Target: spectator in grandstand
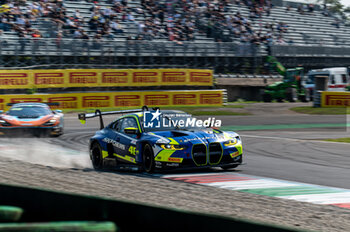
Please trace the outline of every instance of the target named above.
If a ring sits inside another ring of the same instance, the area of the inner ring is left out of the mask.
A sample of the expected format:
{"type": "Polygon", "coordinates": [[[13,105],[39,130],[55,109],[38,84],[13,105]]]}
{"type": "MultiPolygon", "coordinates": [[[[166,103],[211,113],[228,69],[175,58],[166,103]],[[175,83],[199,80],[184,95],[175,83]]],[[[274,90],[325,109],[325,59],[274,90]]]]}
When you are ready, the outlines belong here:
{"type": "Polygon", "coordinates": [[[24,27],[26,21],[25,20],[23,15],[19,15],[21,16],[17,16],[16,22],[15,22],[17,26],[22,27],[24,27]]]}
{"type": "Polygon", "coordinates": [[[271,8],[269,7],[265,7],[265,11],[267,16],[270,16],[271,10],[271,8]]]}
{"type": "Polygon", "coordinates": [[[329,16],[329,13],[328,8],[326,4],[323,4],[323,9],[322,14],[325,16],[329,16]]]}
{"type": "Polygon", "coordinates": [[[283,35],[279,35],[277,41],[276,40],[277,44],[283,45],[287,44],[282,36],[283,35]]]}
{"type": "Polygon", "coordinates": [[[266,29],[271,32],[274,32],[274,24],[272,23],[267,22],[265,25],[265,29],[266,29]]]}
{"type": "Polygon", "coordinates": [[[102,12],[102,16],[106,19],[110,19],[112,15],[112,11],[111,7],[106,7],[102,12]]]}
{"type": "Polygon", "coordinates": [[[91,17],[89,23],[88,21],[89,27],[90,29],[94,31],[97,31],[99,25],[98,18],[100,16],[94,15],[96,16],[91,17]]]}
{"type": "Polygon", "coordinates": [[[31,37],[35,39],[36,38],[42,38],[42,35],[38,29],[36,29],[32,32],[31,36],[33,36],[31,37]]]}
{"type": "Polygon", "coordinates": [[[82,35],[81,30],[79,27],[78,29],[74,31],[73,36],[73,38],[78,39],[80,39],[82,35]]]}
{"type": "Polygon", "coordinates": [[[85,32],[86,31],[82,29],[81,32],[81,39],[85,41],[86,43],[89,39],[89,35],[85,32]]]}
{"type": "Polygon", "coordinates": [[[110,30],[107,31],[106,30],[103,36],[109,40],[114,40],[115,36],[112,34],[110,30]]]}
{"type": "Polygon", "coordinates": [[[286,23],[280,22],[279,22],[276,28],[277,30],[280,34],[288,32],[288,27],[289,27],[286,23]]]}
{"type": "Polygon", "coordinates": [[[333,25],[337,28],[340,28],[340,20],[337,18],[335,18],[334,22],[331,24],[333,25]]]}
{"type": "Polygon", "coordinates": [[[97,5],[97,1],[94,1],[91,8],[90,9],[91,12],[94,12],[99,11],[100,7],[97,5]]]}
{"type": "Polygon", "coordinates": [[[132,12],[130,11],[129,10],[126,14],[126,18],[128,22],[134,22],[135,20],[135,18],[132,12]]]}
{"type": "Polygon", "coordinates": [[[74,19],[78,21],[83,22],[83,17],[81,15],[79,10],[77,9],[76,8],[74,15],[74,19]]]}
{"type": "Polygon", "coordinates": [[[0,30],[0,47],[6,46],[7,42],[7,41],[3,39],[2,34],[3,36],[3,32],[4,31],[0,30]]]}
{"type": "Polygon", "coordinates": [[[0,29],[2,29],[4,31],[10,31],[12,27],[12,23],[10,21],[10,17],[7,13],[6,15],[2,14],[0,18],[0,29]]]}
{"type": "Polygon", "coordinates": [[[75,22],[73,17],[70,17],[65,19],[65,23],[63,27],[63,29],[68,29],[70,30],[70,34],[73,34],[77,29],[78,31],[79,27],[76,22],[75,22]]]}
{"type": "Polygon", "coordinates": [[[264,38],[263,42],[265,43],[267,50],[268,55],[271,55],[271,45],[273,45],[273,38],[271,33],[267,33],[264,38]]]}
{"type": "Polygon", "coordinates": [[[96,33],[96,34],[93,39],[93,49],[97,49],[95,50],[101,49],[101,45],[103,40],[102,37],[103,36],[99,33],[96,33]]]}
{"type": "Polygon", "coordinates": [[[42,35],[39,30],[35,29],[31,34],[33,44],[32,48],[32,52],[35,54],[38,50],[40,41],[40,38],[42,38],[42,35]]]}
{"type": "Polygon", "coordinates": [[[27,42],[27,36],[25,32],[21,32],[20,34],[19,32],[19,40],[20,48],[20,52],[24,52],[25,51],[25,47],[27,42]]]}
{"type": "Polygon", "coordinates": [[[31,22],[27,19],[25,21],[24,27],[25,31],[31,31],[32,30],[32,26],[31,22]]]}
{"type": "Polygon", "coordinates": [[[298,4],[297,10],[300,14],[304,14],[304,8],[302,4],[300,4],[299,6],[298,4]]]}
{"type": "Polygon", "coordinates": [[[59,32],[58,34],[57,32],[56,40],[55,41],[57,50],[60,50],[62,47],[62,38],[63,36],[61,32],[59,32]]]}
{"type": "Polygon", "coordinates": [[[120,33],[124,33],[123,27],[120,23],[119,20],[116,19],[116,20],[110,22],[110,27],[114,32],[118,34],[120,33]]]}
{"type": "Polygon", "coordinates": [[[309,13],[313,13],[314,9],[314,5],[312,4],[308,4],[307,8],[308,6],[308,11],[309,13]]]}

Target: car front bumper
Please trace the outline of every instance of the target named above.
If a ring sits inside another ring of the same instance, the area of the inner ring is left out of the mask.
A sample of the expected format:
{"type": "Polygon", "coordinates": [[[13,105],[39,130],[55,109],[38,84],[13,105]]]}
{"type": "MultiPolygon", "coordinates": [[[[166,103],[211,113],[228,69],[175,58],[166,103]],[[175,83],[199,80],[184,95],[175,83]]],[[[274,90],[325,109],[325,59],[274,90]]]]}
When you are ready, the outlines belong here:
{"type": "Polygon", "coordinates": [[[241,165],[243,161],[243,154],[240,155],[233,158],[232,158],[228,156],[224,156],[222,160],[219,163],[215,164],[209,164],[209,163],[202,165],[196,165],[194,161],[191,159],[184,159],[181,163],[171,162],[167,162],[155,161],[155,168],[158,170],[172,170],[179,169],[177,170],[188,169],[208,168],[213,167],[229,167],[235,165],[241,165]]]}
{"type": "Polygon", "coordinates": [[[58,126],[53,126],[55,127],[7,127],[9,128],[4,127],[0,127],[0,135],[5,136],[18,136],[18,137],[34,135],[58,135],[62,133],[62,128],[58,126]]]}

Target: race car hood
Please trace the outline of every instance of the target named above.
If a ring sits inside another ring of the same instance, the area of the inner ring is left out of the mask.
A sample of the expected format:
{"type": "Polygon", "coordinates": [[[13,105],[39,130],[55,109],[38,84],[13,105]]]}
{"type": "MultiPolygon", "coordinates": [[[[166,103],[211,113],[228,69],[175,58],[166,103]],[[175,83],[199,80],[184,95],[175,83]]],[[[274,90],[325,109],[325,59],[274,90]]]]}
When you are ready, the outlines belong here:
{"type": "Polygon", "coordinates": [[[6,115],[0,115],[0,119],[7,121],[9,123],[14,126],[38,126],[43,124],[54,117],[53,115],[49,115],[41,116],[35,118],[31,117],[21,117],[6,115]]]}
{"type": "Polygon", "coordinates": [[[230,139],[236,135],[237,134],[233,132],[229,133],[211,129],[207,129],[203,130],[199,130],[191,131],[184,130],[162,131],[150,133],[160,139],[156,142],[159,143],[165,143],[170,142],[174,140],[178,143],[189,143],[194,144],[203,142],[206,143],[217,141],[219,142],[221,141],[225,141],[230,139]]]}

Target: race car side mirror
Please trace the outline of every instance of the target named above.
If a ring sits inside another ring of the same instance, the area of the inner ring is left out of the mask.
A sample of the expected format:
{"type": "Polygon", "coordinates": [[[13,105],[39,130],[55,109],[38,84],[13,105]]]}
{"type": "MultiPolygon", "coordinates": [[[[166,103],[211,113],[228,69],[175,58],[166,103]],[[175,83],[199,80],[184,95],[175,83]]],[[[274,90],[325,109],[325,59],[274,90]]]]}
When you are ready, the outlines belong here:
{"type": "Polygon", "coordinates": [[[129,128],[125,128],[124,131],[126,134],[137,134],[138,133],[138,129],[133,127],[127,127],[129,128]]]}

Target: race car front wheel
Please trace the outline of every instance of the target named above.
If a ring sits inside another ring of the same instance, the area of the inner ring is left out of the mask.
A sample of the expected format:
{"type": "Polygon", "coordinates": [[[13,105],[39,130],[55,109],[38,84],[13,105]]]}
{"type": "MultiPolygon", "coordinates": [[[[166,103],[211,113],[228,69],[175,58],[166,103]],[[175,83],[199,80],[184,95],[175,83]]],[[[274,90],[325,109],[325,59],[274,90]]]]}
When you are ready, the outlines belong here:
{"type": "Polygon", "coordinates": [[[100,146],[96,141],[92,146],[91,151],[91,156],[92,164],[95,170],[101,170],[103,167],[102,150],[100,146]]]}
{"type": "Polygon", "coordinates": [[[148,173],[152,173],[154,170],[155,164],[154,160],[154,156],[153,151],[150,145],[148,144],[147,143],[144,147],[143,152],[143,166],[144,170],[148,173]]]}

